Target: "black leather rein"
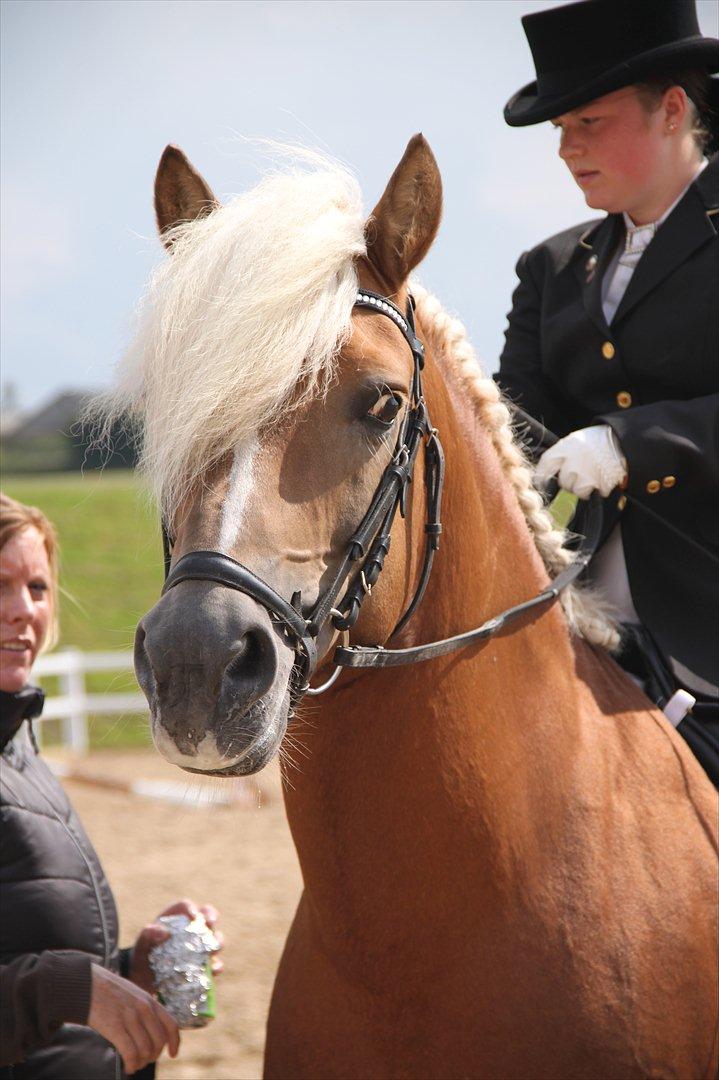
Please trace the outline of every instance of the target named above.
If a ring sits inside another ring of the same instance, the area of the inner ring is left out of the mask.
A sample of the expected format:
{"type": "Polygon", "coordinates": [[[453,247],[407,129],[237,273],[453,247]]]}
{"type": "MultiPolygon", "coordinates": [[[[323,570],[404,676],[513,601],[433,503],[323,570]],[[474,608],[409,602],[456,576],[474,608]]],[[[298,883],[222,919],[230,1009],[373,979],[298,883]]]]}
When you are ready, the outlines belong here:
{"type": "Polygon", "coordinates": [[[184,580],[209,580],[242,592],[266,608],[273,620],[280,624],[295,650],[294,687],[296,695],[320,693],[329,688],[343,668],[374,668],[404,665],[443,656],[500,633],[522,617],[551,602],[585,569],[598,542],[601,525],[601,502],[596,494],[590,501],[587,531],[576,559],[536,597],[510,608],[474,629],[440,641],[404,649],[342,645],[334,653],[335,672],[320,688],[309,688],[309,679],[317,664],[316,638],[328,621],[346,637],[359,616],[362,603],[378,579],[390,547],[390,536],[397,511],[405,515],[407,486],[411,481],[420,446],[425,442],[425,483],[428,494],[424,560],[416,592],[391,637],[409,621],[424,597],[442,530],[441,503],[444,478],[444,456],[438,433],[431,425],[422,389],[424,347],[416,336],[411,298],[405,316],[390,300],[368,290],[359,290],[354,306],[377,312],[393,320],[411,348],[414,366],[409,406],[403,419],[393,458],[385,470],[367,512],[351,539],[332,581],[306,618],[303,613],[300,592],[288,602],[251,570],[219,551],[191,551],[170,568],[171,542],[163,525],[166,579],[163,594],[184,580]]]}

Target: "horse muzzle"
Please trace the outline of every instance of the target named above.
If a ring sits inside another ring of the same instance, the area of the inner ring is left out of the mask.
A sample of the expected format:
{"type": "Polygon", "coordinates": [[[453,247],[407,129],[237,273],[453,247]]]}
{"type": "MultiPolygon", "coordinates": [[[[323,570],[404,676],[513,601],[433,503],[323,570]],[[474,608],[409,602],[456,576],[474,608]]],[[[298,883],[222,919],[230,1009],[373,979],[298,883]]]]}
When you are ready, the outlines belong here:
{"type": "Polygon", "coordinates": [[[138,680],[149,702],[155,746],[166,759],[188,771],[223,776],[249,774],[263,767],[277,750],[286,730],[294,652],[274,625],[265,609],[252,598],[212,582],[187,580],[165,593],[138,625],[135,642],[135,667],[138,680]]]}

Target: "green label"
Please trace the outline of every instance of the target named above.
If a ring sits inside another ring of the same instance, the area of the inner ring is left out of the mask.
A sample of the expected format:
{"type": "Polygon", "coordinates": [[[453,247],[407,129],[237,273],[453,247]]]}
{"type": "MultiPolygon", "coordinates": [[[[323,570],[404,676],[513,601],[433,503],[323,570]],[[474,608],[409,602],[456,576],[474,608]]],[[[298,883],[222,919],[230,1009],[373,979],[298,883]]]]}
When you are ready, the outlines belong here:
{"type": "Polygon", "coordinates": [[[211,962],[208,960],[205,965],[205,973],[209,983],[206,994],[206,1000],[199,1014],[200,1015],[209,1019],[213,1019],[216,1015],[216,999],[214,979],[211,968],[211,962]]]}

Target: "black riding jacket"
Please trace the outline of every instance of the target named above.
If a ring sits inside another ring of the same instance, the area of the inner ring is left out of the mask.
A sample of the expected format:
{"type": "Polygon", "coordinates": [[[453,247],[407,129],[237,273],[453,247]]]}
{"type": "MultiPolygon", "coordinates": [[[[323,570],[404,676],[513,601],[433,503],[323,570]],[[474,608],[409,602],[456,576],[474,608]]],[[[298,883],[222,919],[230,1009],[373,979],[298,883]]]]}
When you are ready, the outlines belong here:
{"type": "Polygon", "coordinates": [[[628,490],[614,492],[605,503],[608,527],[621,520],[623,548],[633,602],[641,620],[665,654],[677,666],[680,683],[693,673],[690,689],[705,681],[707,695],[719,684],[719,336],[719,155],[715,155],[659,228],[641,258],[610,325],[603,315],[601,292],[603,276],[625,232],[621,215],[613,215],[561,232],[522,256],[497,381],[509,397],[558,436],[596,423],[611,425],[628,463],[628,490]]]}

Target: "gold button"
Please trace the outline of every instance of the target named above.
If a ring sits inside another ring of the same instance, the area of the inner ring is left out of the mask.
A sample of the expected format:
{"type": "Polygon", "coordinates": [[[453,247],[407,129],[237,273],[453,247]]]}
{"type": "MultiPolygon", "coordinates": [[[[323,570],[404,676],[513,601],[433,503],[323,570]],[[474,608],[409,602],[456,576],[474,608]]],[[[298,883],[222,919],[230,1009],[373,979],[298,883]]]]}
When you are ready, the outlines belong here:
{"type": "Polygon", "coordinates": [[[629,408],[632,403],[632,397],[630,393],[626,391],[621,391],[617,393],[616,398],[617,404],[622,408],[629,408]]]}
{"type": "Polygon", "coordinates": [[[617,501],[617,507],[621,512],[625,507],[627,502],[627,498],[625,495],[621,495],[617,501]]]}
{"type": "Polygon", "coordinates": [[[652,480],[647,483],[646,487],[646,491],[650,494],[656,493],[660,490],[661,486],[660,482],[657,480],[652,480]]]}
{"type": "Polygon", "coordinates": [[[614,358],[615,354],[615,348],[611,341],[605,341],[602,346],[601,350],[602,354],[605,359],[610,360],[614,358]]]}
{"type": "Polygon", "coordinates": [[[672,488],[676,483],[676,478],[672,474],[663,478],[662,482],[663,488],[672,488]]]}

